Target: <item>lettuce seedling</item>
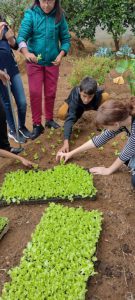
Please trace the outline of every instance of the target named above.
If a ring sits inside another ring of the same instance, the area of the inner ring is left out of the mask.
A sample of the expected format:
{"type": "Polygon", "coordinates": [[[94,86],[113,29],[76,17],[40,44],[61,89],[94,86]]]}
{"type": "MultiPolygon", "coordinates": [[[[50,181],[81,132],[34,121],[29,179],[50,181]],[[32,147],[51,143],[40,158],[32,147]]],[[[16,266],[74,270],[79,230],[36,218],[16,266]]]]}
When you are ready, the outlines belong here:
{"type": "Polygon", "coordinates": [[[25,299],[34,300],[54,299],[63,300],[84,300],[87,289],[87,279],[97,273],[94,270],[94,266],[96,246],[100,236],[102,223],[102,213],[96,210],[90,211],[86,211],[81,208],[70,208],[52,203],[43,215],[32,236],[32,240],[28,243],[26,248],[23,253],[23,257],[21,258],[20,265],[9,271],[10,278],[11,278],[10,282],[6,283],[2,293],[1,300],[27,300],[25,299]]]}

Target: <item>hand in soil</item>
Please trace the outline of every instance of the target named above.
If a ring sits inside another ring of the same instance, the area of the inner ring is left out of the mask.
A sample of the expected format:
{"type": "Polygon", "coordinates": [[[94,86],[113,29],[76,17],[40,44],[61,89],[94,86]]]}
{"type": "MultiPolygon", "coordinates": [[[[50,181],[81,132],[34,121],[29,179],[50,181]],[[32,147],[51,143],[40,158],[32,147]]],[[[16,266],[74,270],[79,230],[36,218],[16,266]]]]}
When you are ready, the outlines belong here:
{"type": "Polygon", "coordinates": [[[34,163],[22,157],[21,156],[21,161],[24,166],[30,167],[34,167],[34,163]]]}
{"type": "Polygon", "coordinates": [[[70,152],[66,153],[60,152],[58,152],[56,156],[56,161],[59,162],[60,160],[60,162],[64,160],[64,162],[68,161],[71,156],[70,152]]]}
{"type": "Polygon", "coordinates": [[[94,174],[101,175],[110,175],[111,173],[110,174],[110,169],[109,168],[101,167],[95,167],[88,170],[90,171],[90,172],[94,174]]]}

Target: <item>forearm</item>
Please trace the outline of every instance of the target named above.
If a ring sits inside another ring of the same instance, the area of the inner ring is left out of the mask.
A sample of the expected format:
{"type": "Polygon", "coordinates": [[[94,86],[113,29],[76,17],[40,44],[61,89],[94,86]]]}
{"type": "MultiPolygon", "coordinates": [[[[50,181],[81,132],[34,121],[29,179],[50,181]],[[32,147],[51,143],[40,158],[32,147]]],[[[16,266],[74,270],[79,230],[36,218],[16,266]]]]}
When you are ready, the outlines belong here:
{"type": "Polygon", "coordinates": [[[120,158],[117,158],[111,166],[109,167],[110,173],[111,174],[117,171],[124,163],[120,158]]]}
{"type": "Polygon", "coordinates": [[[16,159],[21,161],[22,158],[21,157],[14,154],[5,150],[0,149],[0,156],[6,158],[11,158],[16,159]]]}
{"type": "Polygon", "coordinates": [[[73,156],[79,153],[86,151],[90,149],[95,148],[95,146],[92,140],[89,140],[89,141],[85,143],[79,147],[75,149],[70,152],[71,156],[73,156]]]}

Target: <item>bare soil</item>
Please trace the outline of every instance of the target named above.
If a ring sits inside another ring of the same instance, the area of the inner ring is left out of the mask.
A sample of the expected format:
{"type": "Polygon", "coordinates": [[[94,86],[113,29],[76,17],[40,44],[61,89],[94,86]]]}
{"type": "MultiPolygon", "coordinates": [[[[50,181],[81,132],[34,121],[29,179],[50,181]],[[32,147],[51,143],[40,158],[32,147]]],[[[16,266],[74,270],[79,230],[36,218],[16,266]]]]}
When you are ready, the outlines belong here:
{"type": "MultiPolygon", "coordinates": [[[[81,205],[87,210],[98,209],[103,212],[104,221],[103,222],[103,229],[97,251],[97,256],[98,260],[96,266],[97,275],[90,279],[88,283],[88,291],[86,296],[86,300],[131,300],[135,299],[135,191],[131,188],[130,174],[125,166],[120,171],[110,176],[94,176],[94,181],[98,191],[96,201],[77,201],[73,203],[64,203],[65,205],[77,207],[81,205]]],[[[10,221],[10,229],[0,242],[0,292],[8,278],[7,271],[13,267],[18,265],[24,249],[31,238],[31,235],[34,230],[47,206],[47,205],[20,205],[5,207],[0,209],[0,215],[8,217],[10,221]]],[[[45,132],[40,137],[41,144],[36,144],[36,141],[30,141],[24,146],[26,153],[28,159],[33,160],[33,156],[37,151],[40,159],[37,162],[41,168],[49,168],[56,165],[54,151],[51,147],[52,144],[56,144],[55,153],[61,145],[61,141],[57,141],[63,138],[63,133],[61,129],[55,131],[51,139],[48,139],[49,129],[45,129],[45,132]],[[46,150],[44,154],[42,151],[42,145],[46,150]]],[[[92,150],[77,156],[71,161],[88,168],[89,167],[101,165],[109,166],[116,158],[114,154],[115,149],[112,145],[113,140],[106,145],[103,150],[92,150]]],[[[76,125],[73,132],[71,149],[81,144],[87,140],[91,132],[96,132],[94,121],[95,112],[87,112],[76,125]],[[74,135],[77,131],[78,127],[81,131],[77,140],[74,135]]],[[[62,63],[59,81],[55,111],[55,118],[57,113],[58,108],[70,92],[70,87],[67,80],[67,76],[69,76],[72,70],[72,62],[70,56],[62,63]]],[[[112,78],[116,75],[112,71],[105,83],[105,88],[110,94],[111,98],[116,98],[120,100],[128,99],[130,94],[127,85],[116,85],[112,83],[112,78]]],[[[19,168],[26,169],[22,166],[11,160],[4,159],[0,159],[1,168],[0,171],[0,183],[2,183],[5,173],[19,168]]],[[[23,68],[22,76],[27,97],[28,103],[27,122],[27,126],[32,129],[27,78],[23,68]]],[[[115,138],[119,143],[117,148],[120,150],[125,142],[121,140],[121,136],[115,138]]],[[[58,122],[62,125],[64,122],[58,122]]]]}

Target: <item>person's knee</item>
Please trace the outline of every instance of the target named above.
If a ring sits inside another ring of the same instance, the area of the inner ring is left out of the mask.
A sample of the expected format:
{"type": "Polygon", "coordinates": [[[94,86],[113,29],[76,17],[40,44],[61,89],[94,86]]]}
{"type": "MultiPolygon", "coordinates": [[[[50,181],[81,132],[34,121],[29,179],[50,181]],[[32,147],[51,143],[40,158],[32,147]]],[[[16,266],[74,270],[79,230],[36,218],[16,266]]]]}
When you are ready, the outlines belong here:
{"type": "Polygon", "coordinates": [[[108,101],[110,97],[109,94],[110,93],[104,92],[102,93],[101,104],[102,104],[107,101],[108,101]]]}
{"type": "Polygon", "coordinates": [[[59,108],[58,112],[57,117],[62,120],[65,120],[68,112],[68,105],[65,101],[64,104],[59,108]]]}

